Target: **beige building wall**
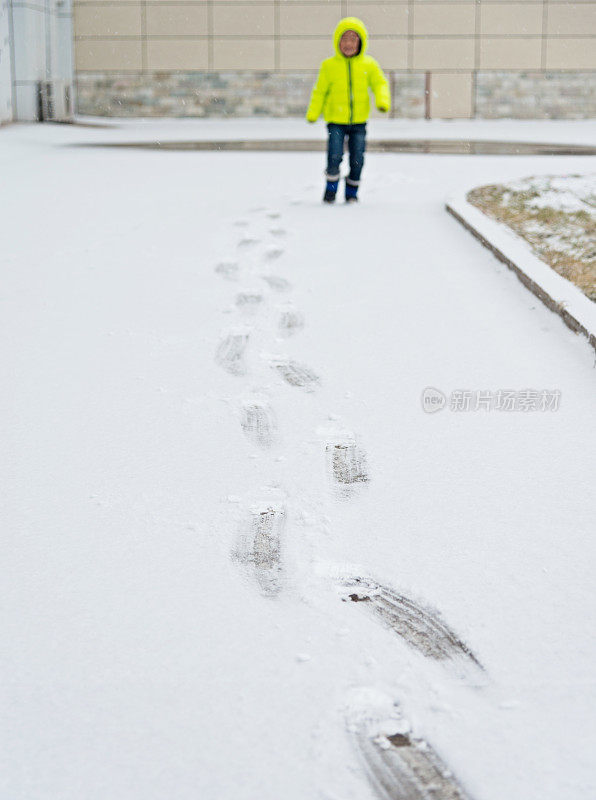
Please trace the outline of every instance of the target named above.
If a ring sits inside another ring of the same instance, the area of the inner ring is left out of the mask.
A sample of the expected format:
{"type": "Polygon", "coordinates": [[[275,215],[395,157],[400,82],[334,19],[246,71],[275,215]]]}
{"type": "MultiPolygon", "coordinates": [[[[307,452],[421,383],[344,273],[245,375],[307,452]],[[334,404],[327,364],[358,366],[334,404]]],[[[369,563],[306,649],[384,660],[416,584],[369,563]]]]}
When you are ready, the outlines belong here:
{"type": "Polygon", "coordinates": [[[370,32],[369,50],[387,71],[428,74],[427,114],[443,117],[466,117],[474,115],[474,75],[479,71],[596,71],[596,2],[585,0],[571,3],[554,0],[272,0],[74,0],[76,72],[80,73],[152,73],[158,71],[210,71],[313,72],[323,58],[332,53],[330,35],[340,17],[353,14],[364,21],[370,32]]]}

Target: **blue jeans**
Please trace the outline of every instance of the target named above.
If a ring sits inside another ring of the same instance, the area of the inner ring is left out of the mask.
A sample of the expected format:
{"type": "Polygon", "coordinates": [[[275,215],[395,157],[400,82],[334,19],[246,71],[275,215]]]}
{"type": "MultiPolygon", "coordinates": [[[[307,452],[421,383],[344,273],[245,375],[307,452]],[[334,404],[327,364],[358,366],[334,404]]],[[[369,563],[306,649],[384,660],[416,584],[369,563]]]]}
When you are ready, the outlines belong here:
{"type": "Polygon", "coordinates": [[[366,142],[366,123],[362,123],[351,125],[328,123],[328,154],[326,174],[328,180],[337,180],[339,176],[339,168],[343,157],[345,136],[348,138],[349,160],[350,170],[347,182],[357,187],[359,181],[364,162],[364,157],[366,142]]]}

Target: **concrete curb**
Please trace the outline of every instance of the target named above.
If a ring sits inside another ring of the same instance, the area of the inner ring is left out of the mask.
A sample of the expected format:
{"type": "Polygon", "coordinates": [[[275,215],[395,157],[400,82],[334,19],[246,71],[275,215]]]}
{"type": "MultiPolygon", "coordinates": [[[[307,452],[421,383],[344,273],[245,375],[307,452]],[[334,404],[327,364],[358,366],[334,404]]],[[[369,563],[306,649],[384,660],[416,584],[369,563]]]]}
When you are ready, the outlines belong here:
{"type": "Polygon", "coordinates": [[[585,336],[596,351],[596,304],[589,299],[572,283],[559,275],[535,255],[528,244],[505,226],[490,218],[468,202],[465,192],[449,198],[445,205],[446,210],[501,261],[507,265],[517,276],[522,283],[552,311],[556,312],[570,329],[585,336]]]}
{"type": "MultiPolygon", "coordinates": [[[[508,155],[512,156],[533,155],[596,155],[596,146],[579,144],[565,144],[507,141],[443,139],[384,139],[372,138],[367,140],[367,151],[378,153],[423,154],[452,155],[508,155]]],[[[165,150],[191,151],[288,152],[324,152],[327,148],[327,143],[324,137],[299,139],[235,139],[155,140],[87,142],[65,143],[69,147],[129,148],[165,150]]]]}

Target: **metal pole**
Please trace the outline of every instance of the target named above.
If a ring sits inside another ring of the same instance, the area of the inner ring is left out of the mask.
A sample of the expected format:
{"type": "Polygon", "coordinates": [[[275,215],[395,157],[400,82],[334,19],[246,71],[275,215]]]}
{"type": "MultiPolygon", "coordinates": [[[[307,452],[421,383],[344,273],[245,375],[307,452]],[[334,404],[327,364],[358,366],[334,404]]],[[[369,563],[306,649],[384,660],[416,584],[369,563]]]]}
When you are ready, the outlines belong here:
{"type": "Polygon", "coordinates": [[[10,64],[11,78],[11,103],[12,119],[17,121],[18,117],[17,95],[16,88],[16,77],[15,44],[14,27],[13,4],[13,0],[9,0],[8,5],[9,41],[10,64]]]}
{"type": "Polygon", "coordinates": [[[430,120],[431,118],[430,96],[431,88],[431,74],[428,70],[425,74],[425,119],[430,120]]]}
{"type": "Polygon", "coordinates": [[[44,5],[45,11],[44,17],[45,21],[45,60],[46,64],[45,69],[45,79],[43,87],[44,113],[44,118],[51,119],[53,115],[51,98],[52,62],[52,43],[51,6],[52,0],[46,0],[44,5]]]}

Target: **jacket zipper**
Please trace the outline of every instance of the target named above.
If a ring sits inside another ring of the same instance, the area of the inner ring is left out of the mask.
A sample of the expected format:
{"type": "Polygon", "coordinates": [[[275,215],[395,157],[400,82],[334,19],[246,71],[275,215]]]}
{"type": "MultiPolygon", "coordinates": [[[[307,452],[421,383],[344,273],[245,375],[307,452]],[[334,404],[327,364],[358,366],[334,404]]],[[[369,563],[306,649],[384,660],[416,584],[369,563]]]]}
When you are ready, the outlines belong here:
{"type": "Polygon", "coordinates": [[[349,123],[351,126],[353,123],[353,98],[352,83],[351,68],[351,64],[350,60],[347,60],[348,73],[349,91],[350,118],[349,123]]]}

